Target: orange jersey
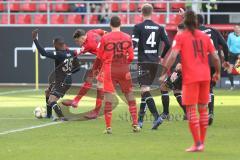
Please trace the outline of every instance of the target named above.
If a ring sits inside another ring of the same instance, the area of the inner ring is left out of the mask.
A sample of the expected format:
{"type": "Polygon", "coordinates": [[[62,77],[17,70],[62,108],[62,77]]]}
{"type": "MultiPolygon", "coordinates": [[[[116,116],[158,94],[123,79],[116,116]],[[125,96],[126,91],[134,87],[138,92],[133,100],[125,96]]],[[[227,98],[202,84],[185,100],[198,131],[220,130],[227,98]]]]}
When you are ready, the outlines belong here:
{"type": "Polygon", "coordinates": [[[87,37],[86,40],[83,45],[81,50],[80,54],[83,54],[87,52],[91,53],[95,55],[97,55],[97,48],[98,44],[100,41],[102,37],[102,36],[107,32],[101,29],[96,29],[94,30],[89,30],[86,34],[87,37]]]}
{"type": "Polygon", "coordinates": [[[120,32],[111,32],[103,36],[99,45],[98,56],[99,60],[100,58],[103,64],[102,71],[103,75],[104,89],[107,92],[114,92],[115,90],[115,84],[119,84],[121,88],[124,93],[131,91],[132,87],[131,75],[130,74],[129,67],[129,63],[131,63],[134,57],[134,53],[133,48],[131,37],[125,33],[118,31],[120,32]]]}
{"type": "Polygon", "coordinates": [[[188,30],[186,30],[181,33],[176,35],[174,40],[173,43],[172,50],[173,50],[181,54],[182,73],[183,77],[183,84],[186,84],[201,81],[206,81],[210,80],[210,70],[208,60],[208,54],[210,53],[214,53],[215,49],[213,44],[209,36],[199,30],[195,30],[194,35],[188,30]]]}
{"type": "Polygon", "coordinates": [[[127,34],[123,32],[119,31],[120,32],[111,32],[103,36],[99,45],[98,52],[98,58],[100,58],[104,64],[109,64],[116,63],[120,64],[120,63],[124,64],[128,63],[127,64],[131,63],[134,57],[134,53],[133,48],[131,37],[127,34]]]}

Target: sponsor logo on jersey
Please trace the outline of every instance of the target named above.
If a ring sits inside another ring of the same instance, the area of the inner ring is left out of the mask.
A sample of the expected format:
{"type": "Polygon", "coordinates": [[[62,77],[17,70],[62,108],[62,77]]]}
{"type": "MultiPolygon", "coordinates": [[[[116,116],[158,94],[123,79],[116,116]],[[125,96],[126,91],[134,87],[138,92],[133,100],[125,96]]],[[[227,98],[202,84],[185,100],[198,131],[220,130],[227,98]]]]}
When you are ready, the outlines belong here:
{"type": "Polygon", "coordinates": [[[160,28],[157,26],[145,26],[145,29],[151,29],[158,30],[160,28]]]}

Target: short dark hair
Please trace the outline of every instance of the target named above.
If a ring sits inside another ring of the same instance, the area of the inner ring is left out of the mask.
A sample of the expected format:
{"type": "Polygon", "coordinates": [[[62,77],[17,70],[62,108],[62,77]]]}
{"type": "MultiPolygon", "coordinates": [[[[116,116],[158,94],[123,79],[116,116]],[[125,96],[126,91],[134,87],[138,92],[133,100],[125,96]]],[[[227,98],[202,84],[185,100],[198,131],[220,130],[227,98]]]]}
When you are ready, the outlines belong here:
{"type": "Polygon", "coordinates": [[[74,40],[76,38],[79,38],[86,35],[86,31],[82,29],[78,29],[74,32],[73,36],[74,40]]]}
{"type": "Polygon", "coordinates": [[[144,16],[148,16],[152,15],[153,9],[152,5],[148,3],[147,3],[143,5],[141,11],[143,15],[144,16]]]}
{"type": "Polygon", "coordinates": [[[112,16],[114,17],[111,17],[110,24],[112,27],[116,27],[115,28],[120,26],[121,24],[121,19],[117,16],[112,16]]]}
{"type": "Polygon", "coordinates": [[[55,44],[59,43],[57,44],[64,44],[65,42],[64,43],[64,38],[62,37],[56,37],[53,39],[53,43],[55,44]]]}
{"type": "Polygon", "coordinates": [[[197,14],[197,17],[198,25],[200,25],[204,24],[204,19],[203,15],[199,14],[197,14]]]}

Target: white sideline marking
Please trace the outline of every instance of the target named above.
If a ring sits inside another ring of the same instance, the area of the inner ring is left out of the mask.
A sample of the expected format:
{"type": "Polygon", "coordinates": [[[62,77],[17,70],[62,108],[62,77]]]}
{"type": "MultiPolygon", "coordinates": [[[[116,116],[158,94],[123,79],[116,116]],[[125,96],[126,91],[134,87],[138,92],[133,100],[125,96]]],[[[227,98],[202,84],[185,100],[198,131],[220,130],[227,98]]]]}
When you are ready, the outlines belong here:
{"type": "Polygon", "coordinates": [[[29,127],[16,129],[12,130],[4,131],[5,132],[0,132],[0,137],[2,135],[6,135],[12,133],[21,132],[34,129],[39,128],[41,128],[49,126],[58,124],[63,123],[61,121],[59,122],[53,122],[40,125],[33,126],[29,127]]]}
{"type": "MultiPolygon", "coordinates": [[[[26,92],[40,91],[35,89],[28,89],[28,90],[13,90],[13,91],[0,92],[0,97],[2,95],[16,94],[16,93],[25,93],[26,92]]],[[[41,89],[40,90],[41,90],[41,89]]]]}

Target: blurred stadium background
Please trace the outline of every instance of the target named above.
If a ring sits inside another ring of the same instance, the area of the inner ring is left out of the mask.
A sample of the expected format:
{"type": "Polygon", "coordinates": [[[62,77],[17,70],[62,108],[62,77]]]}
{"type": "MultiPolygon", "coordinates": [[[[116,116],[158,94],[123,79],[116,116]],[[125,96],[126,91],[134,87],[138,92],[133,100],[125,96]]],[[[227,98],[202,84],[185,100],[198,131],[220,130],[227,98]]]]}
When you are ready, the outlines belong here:
{"type": "MultiPolygon", "coordinates": [[[[211,0],[204,1],[196,0],[189,1],[179,0],[141,0],[137,1],[131,0],[85,0],[79,1],[57,0],[53,1],[47,0],[0,0],[0,51],[0,64],[1,72],[0,85],[26,85],[46,84],[48,74],[53,70],[53,61],[37,55],[32,47],[31,30],[35,28],[40,28],[39,41],[48,49],[52,50],[52,38],[60,35],[64,37],[67,44],[73,49],[77,48],[72,39],[72,34],[76,28],[83,28],[87,30],[94,28],[103,28],[109,31],[108,24],[109,20],[112,15],[120,15],[123,25],[122,30],[131,34],[133,25],[142,21],[142,17],[139,11],[142,4],[147,2],[153,4],[155,13],[152,18],[156,22],[165,26],[171,41],[176,32],[176,25],[180,23],[181,19],[178,14],[179,8],[187,9],[191,8],[197,12],[205,15],[206,24],[216,28],[227,38],[228,33],[233,31],[233,23],[240,23],[240,1],[237,0],[233,1],[211,0]]],[[[84,80],[78,80],[90,66],[93,58],[92,55],[86,55],[82,57],[84,64],[80,72],[74,76],[74,83],[80,83],[84,80]]],[[[225,73],[222,73],[223,79],[216,86],[224,88],[230,88],[230,83],[225,73]]],[[[240,83],[239,77],[236,77],[234,81],[236,87],[239,87],[240,83]]]]}

